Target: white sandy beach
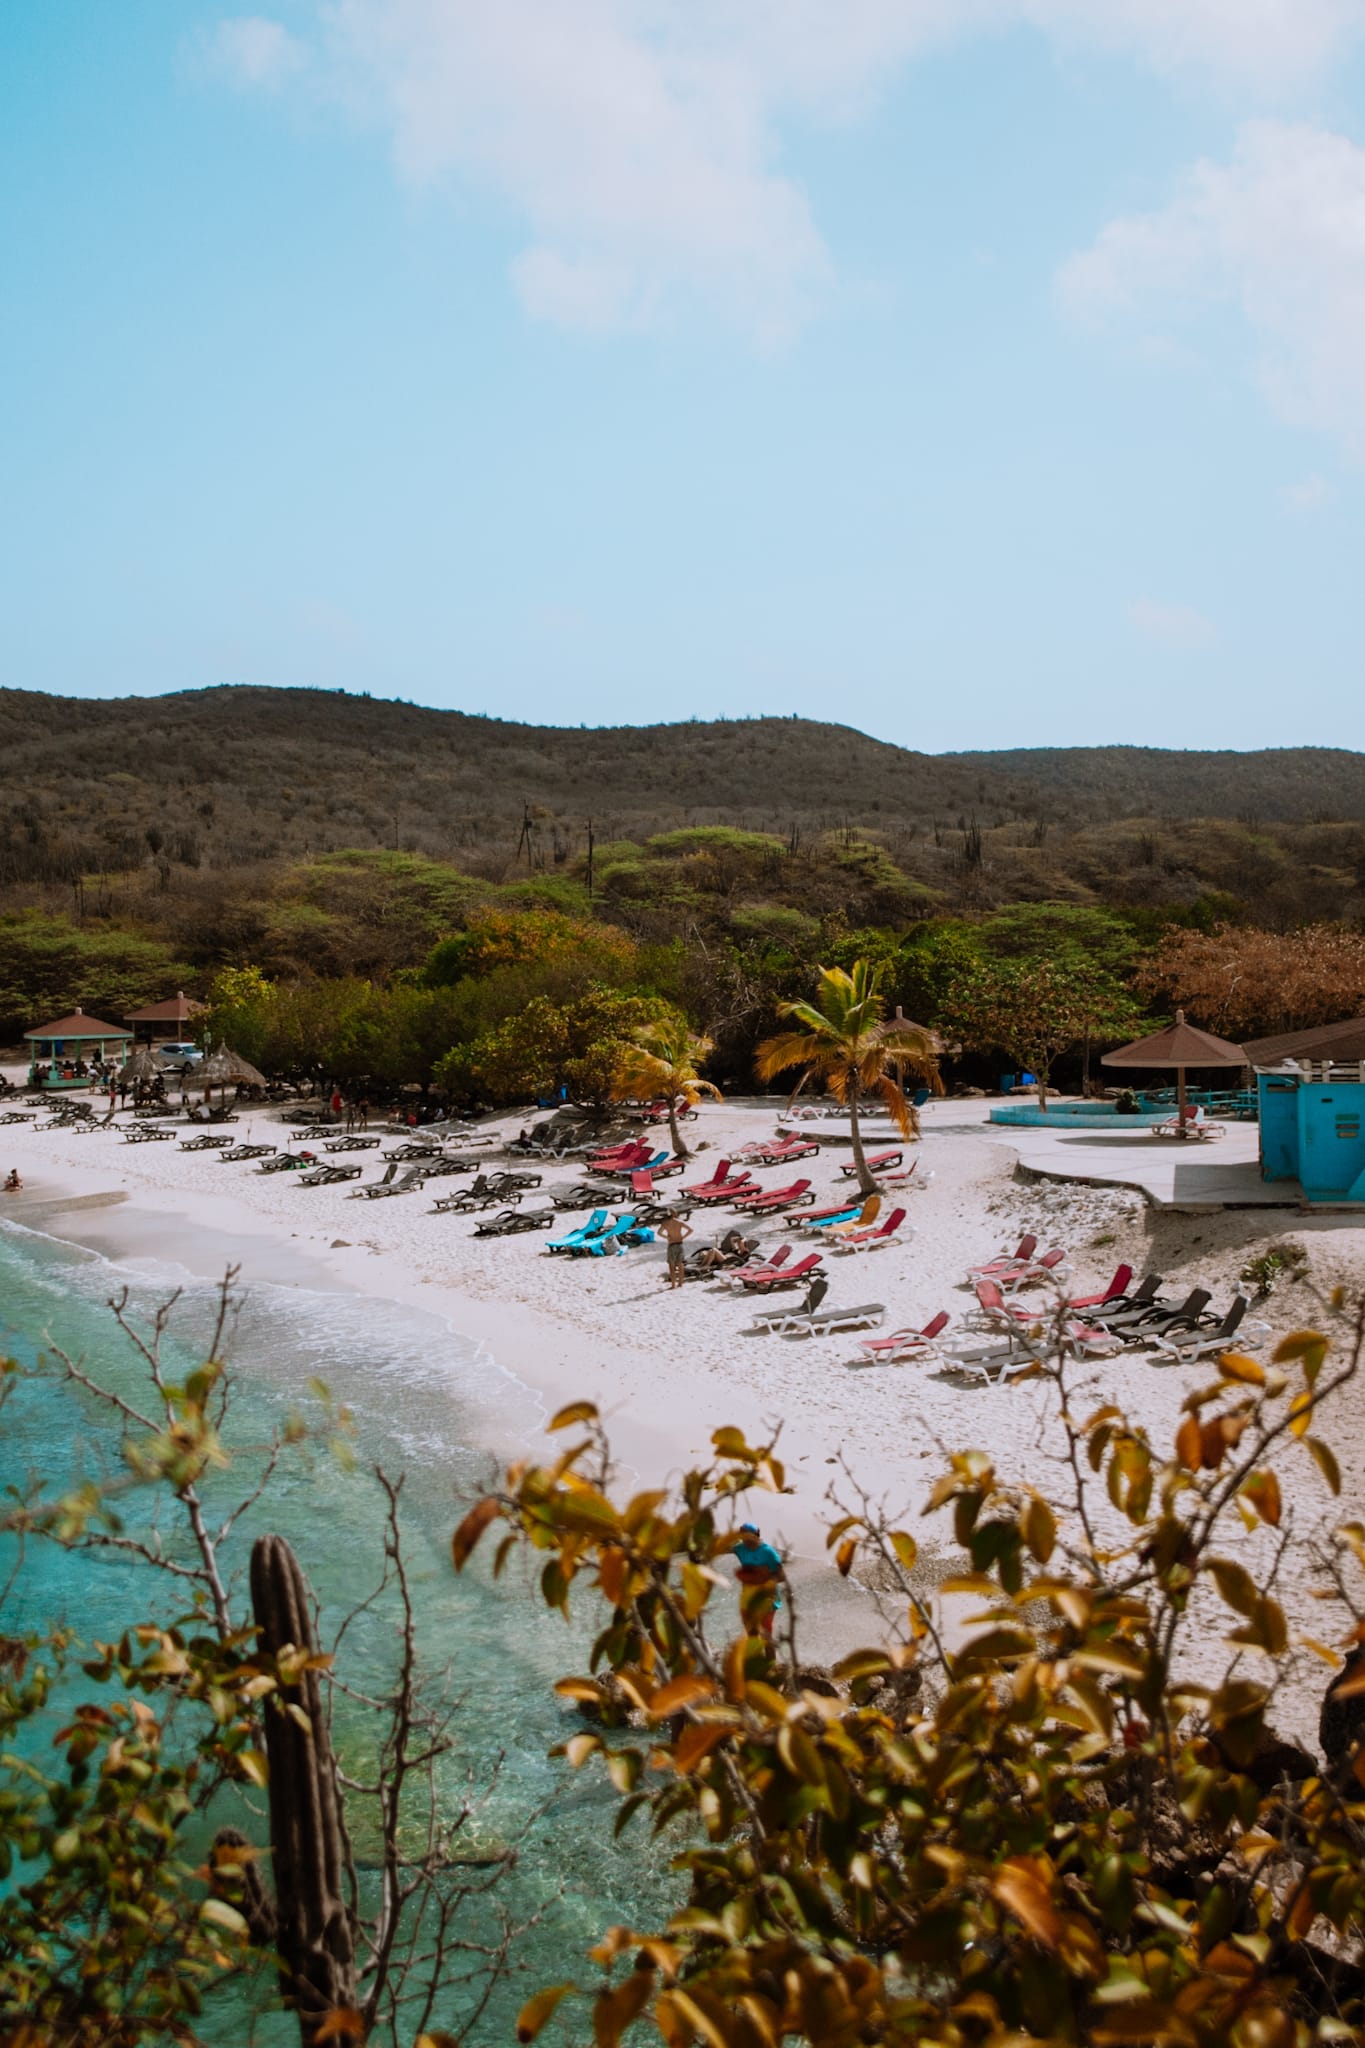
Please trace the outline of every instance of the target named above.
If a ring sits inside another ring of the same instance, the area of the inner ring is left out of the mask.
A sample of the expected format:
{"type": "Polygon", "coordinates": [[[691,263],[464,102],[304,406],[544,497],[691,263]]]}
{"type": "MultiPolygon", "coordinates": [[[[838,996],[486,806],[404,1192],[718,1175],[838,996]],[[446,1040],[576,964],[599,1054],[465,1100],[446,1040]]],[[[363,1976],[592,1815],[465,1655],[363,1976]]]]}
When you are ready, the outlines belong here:
{"type": "MultiPolygon", "coordinates": [[[[391,1201],[355,1201],[348,1186],[314,1189],[171,1143],[125,1145],[118,1128],[85,1136],[23,1124],[0,1128],[0,1174],[17,1165],[25,1184],[0,1215],[124,1261],[170,1263],[213,1279],[232,1258],[243,1279],[348,1288],[436,1312],[535,1393],[547,1413],[570,1398],[593,1398],[610,1418],[624,1466],[654,1484],[706,1453],[711,1429],[732,1422],[755,1434],[779,1425],[792,1492],[761,1507],[766,1532],[784,1541],[810,1594],[824,1652],[868,1636],[870,1615],[826,1565],[821,1518],[840,1457],[918,1533],[929,1578],[948,1529],[918,1515],[945,1448],[985,1448],[1003,1477],[1048,1487],[1050,1464],[1041,1429],[1045,1391],[1034,1384],[980,1386],[929,1367],[868,1366],[854,1336],[798,1341],[743,1334],[760,1302],[699,1283],[667,1290],[660,1245],[605,1259],[569,1261],[545,1255],[545,1231],[489,1242],[473,1238],[474,1218],[431,1213],[433,1200],[463,1183],[446,1179],[391,1201]]],[[[829,1302],[884,1302],[885,1329],[922,1324],[944,1307],[957,1327],[970,1305],[965,1267],[1013,1244],[1026,1229],[1071,1251],[1074,1293],[1103,1287],[1119,1260],[1164,1274],[1172,1292],[1203,1284],[1223,1308],[1247,1256],[1286,1236],[1308,1246],[1315,1289],[1365,1276],[1365,1227],[1344,1216],[1305,1218],[1294,1210],[1256,1209],[1193,1216],[1154,1210],[1133,1190],[1018,1179],[1009,1138],[985,1125],[985,1103],[944,1101],[926,1107],[919,1159],[935,1176],[927,1191],[887,1195],[887,1210],[904,1201],[916,1231],[905,1243],[867,1256],[828,1257],[829,1302]]],[[[1170,1443],[1186,1393],[1209,1377],[1207,1367],[1165,1366],[1142,1353],[1075,1367],[1082,1413],[1104,1400],[1119,1401],[1161,1450],[1170,1443]]],[[[1323,1424],[1342,1458],[1343,1500],[1334,1504],[1306,1457],[1294,1449],[1281,1468],[1301,1532],[1365,1509],[1365,1442],[1355,1390],[1323,1424]]],[[[773,1128],[774,1110],[715,1105],[685,1129],[699,1156],[684,1180],[706,1180],[719,1157],[773,1128]]],[[[834,1143],[816,1159],[761,1175],[772,1185],[809,1173],[821,1202],[850,1185],[837,1179],[849,1148],[834,1143]]],[[[1322,1318],[1305,1288],[1285,1287],[1256,1310],[1278,1333],[1322,1318]]],[[[1281,1587],[1297,1627],[1321,1635],[1330,1620],[1300,1586],[1281,1587]]],[[[274,1113],[244,1111],[233,1135],[278,1143],[289,1133],[274,1113]]],[[[1283,1718],[1310,1735],[1323,1667],[1305,1673],[1303,1702],[1283,1718]]],[[[780,1217],[757,1226],[765,1249],[802,1236],[780,1217]]],[[[532,1450],[515,1425],[488,1449],[513,1456],[532,1450]]],[[[695,1213],[697,1242],[727,1226],[729,1214],[695,1213]]],[[[546,1189],[580,1177],[577,1163],[544,1165],[546,1189]]],[[[358,1155],[374,1180],[381,1153],[358,1155]]],[[[510,1136],[522,1119],[506,1117],[497,1128],[510,1136]]]]}

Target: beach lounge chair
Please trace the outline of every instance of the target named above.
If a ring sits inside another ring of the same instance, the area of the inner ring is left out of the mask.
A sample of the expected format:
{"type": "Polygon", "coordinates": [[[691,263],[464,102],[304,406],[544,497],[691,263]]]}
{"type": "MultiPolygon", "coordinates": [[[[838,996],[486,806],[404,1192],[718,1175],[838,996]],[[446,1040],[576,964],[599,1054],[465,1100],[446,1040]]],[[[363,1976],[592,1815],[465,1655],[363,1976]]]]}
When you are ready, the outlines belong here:
{"type": "Polygon", "coordinates": [[[1059,1342],[1075,1355],[1111,1356],[1121,1348],[1121,1340],[1114,1334],[1066,1314],[1032,1309],[1005,1300],[997,1282],[981,1279],[976,1286],[978,1308],[971,1320],[987,1331],[997,1330],[1044,1350],[1059,1342]]]}
{"type": "MultiPolygon", "coordinates": [[[[874,1173],[900,1166],[903,1161],[903,1150],[893,1149],[866,1157],[865,1162],[867,1170],[874,1173]]],[[[845,1178],[855,1178],[858,1173],[858,1166],[851,1162],[840,1167],[839,1176],[845,1178]]]]}
{"type": "Polygon", "coordinates": [[[476,1225],[473,1235],[477,1237],[499,1237],[527,1232],[548,1227],[553,1221],[553,1211],[545,1208],[528,1210],[508,1209],[476,1225]]]}
{"type": "Polygon", "coordinates": [[[593,1206],[599,1199],[602,1191],[599,1187],[585,1183],[578,1183],[550,1194],[554,1209],[565,1213],[593,1206]]]}
{"type": "Polygon", "coordinates": [[[710,1206],[728,1203],[745,1191],[758,1192],[761,1184],[755,1182],[747,1169],[726,1178],[721,1177],[723,1169],[728,1169],[728,1162],[722,1162],[722,1166],[710,1182],[692,1185],[683,1191],[691,1201],[702,1206],[710,1206]]]}
{"type": "Polygon", "coordinates": [[[428,1141],[412,1140],[383,1153],[384,1160],[402,1163],[439,1156],[440,1147],[428,1141]]]}
{"type": "Polygon", "coordinates": [[[914,1236],[914,1228],[904,1229],[906,1211],[902,1208],[894,1210],[879,1225],[835,1234],[833,1248],[836,1252],[854,1254],[880,1249],[901,1242],[905,1236],[914,1236]]]}
{"type": "Polygon", "coordinates": [[[819,1210],[811,1210],[793,1219],[793,1226],[818,1232],[828,1226],[849,1223],[857,1224],[862,1212],[863,1204],[845,1200],[819,1210]]]}
{"type": "Polygon", "coordinates": [[[502,1198],[495,1180],[481,1173],[469,1185],[457,1192],[438,1199],[433,1205],[432,1213],[469,1213],[490,1207],[502,1198]]]}
{"type": "Polygon", "coordinates": [[[1099,1302],[1086,1301],[1077,1305],[1086,1307],[1091,1321],[1107,1322],[1114,1317],[1122,1317],[1131,1313],[1147,1313],[1159,1308],[1169,1308],[1175,1305],[1159,1293],[1163,1277],[1149,1272],[1136,1287],[1121,1295],[1108,1297],[1099,1302]]]}
{"type": "Polygon", "coordinates": [[[1182,1304],[1161,1303],[1131,1316],[1100,1317],[1093,1314],[1091,1320],[1135,1348],[1142,1348],[1161,1337],[1186,1329],[1199,1329],[1212,1298],[1209,1290],[1194,1288],[1182,1304]]]}
{"type": "Polygon", "coordinates": [[[1070,1297],[1065,1305],[1069,1311],[1099,1307],[1125,1299],[1132,1276],[1133,1268],[1124,1262],[1119,1265],[1107,1287],[1103,1291],[1079,1297],[1070,1297]]]}
{"type": "Polygon", "coordinates": [[[790,1136],[753,1147],[745,1147],[738,1156],[751,1160],[755,1163],[769,1165],[788,1164],[805,1157],[818,1156],[820,1148],[816,1140],[790,1136]]]}
{"type": "Polygon", "coordinates": [[[122,1134],[125,1143],[140,1143],[172,1140],[175,1135],[173,1129],[147,1124],[125,1129],[122,1134]]]}
{"type": "Polygon", "coordinates": [[[806,1206],[814,1202],[809,1179],[800,1179],[781,1189],[755,1189],[752,1195],[741,1194],[731,1205],[735,1210],[746,1215],[761,1215],[772,1214],[797,1206],[806,1206]]]}
{"type": "Polygon", "coordinates": [[[322,1164],[301,1176],[295,1185],[311,1187],[328,1186],[359,1178],[362,1170],[359,1166],[343,1166],[322,1164]]]}
{"type": "Polygon", "coordinates": [[[265,1157],[275,1153],[276,1147],[265,1143],[247,1143],[229,1147],[220,1153],[220,1163],[233,1163],[265,1157]]]}
{"type": "Polygon", "coordinates": [[[1008,1334],[985,1338],[945,1338],[940,1345],[940,1361],[945,1369],[975,1378],[987,1385],[997,1384],[1008,1370],[1035,1363],[1040,1353],[1023,1336],[1008,1334]]]}
{"type": "Polygon", "coordinates": [[[822,1254],[811,1253],[789,1266],[785,1261],[758,1268],[736,1276],[745,1291],[762,1292],[801,1284],[819,1270],[822,1264],[822,1254]]]}
{"type": "Polygon", "coordinates": [[[352,1134],[347,1136],[333,1139],[326,1143],[325,1149],[329,1154],[361,1151],[375,1149],[380,1145],[381,1139],[377,1136],[352,1134]]]}
{"type": "Polygon", "coordinates": [[[790,1258],[794,1248],[789,1243],[778,1246],[766,1259],[758,1259],[749,1264],[742,1264],[716,1276],[727,1285],[740,1287],[749,1276],[782,1267],[790,1258]]]}
{"type": "Polygon", "coordinates": [[[1151,1136],[1161,1138],[1201,1141],[1226,1136],[1226,1126],[1207,1122],[1202,1105],[1188,1105],[1182,1115],[1178,1110],[1175,1117],[1151,1127],[1151,1136]]]}
{"type": "Polygon", "coordinates": [[[998,1277],[1003,1273],[1026,1266],[1036,1253],[1038,1241],[1035,1235],[1027,1234],[1021,1240],[1015,1253],[1002,1252],[986,1262],[968,1268],[969,1281],[979,1276],[998,1277]]]}
{"type": "Polygon", "coordinates": [[[873,1226],[878,1221],[882,1205],[882,1195],[874,1194],[865,1198],[852,1216],[829,1218],[821,1228],[821,1234],[832,1240],[846,1233],[873,1226]]]}
{"type": "MultiPolygon", "coordinates": [[[[420,1164],[415,1164],[400,1178],[392,1177],[392,1169],[379,1180],[353,1191],[353,1198],[378,1199],[393,1197],[421,1189],[429,1175],[420,1164]]],[[[358,1175],[361,1170],[357,1167],[353,1171],[358,1175]]]]}
{"type": "Polygon", "coordinates": [[[757,1240],[745,1238],[735,1226],[731,1226],[710,1245],[695,1247],[686,1257],[685,1268],[688,1279],[725,1278],[728,1270],[751,1265],[757,1250],[757,1240]]]}
{"type": "Polygon", "coordinates": [[[181,1140],[179,1149],[188,1152],[196,1152],[222,1148],[230,1148],[233,1142],[230,1135],[203,1134],[188,1140],[181,1140]]]}
{"type": "Polygon", "coordinates": [[[260,1173],[271,1173],[304,1170],[318,1164],[315,1155],[310,1152],[296,1153],[285,1151],[265,1160],[255,1170],[260,1173]]]}
{"type": "Polygon", "coordinates": [[[1256,1350],[1270,1334],[1270,1325],[1260,1321],[1247,1322],[1248,1299],[1239,1293],[1235,1295],[1225,1315],[1215,1328],[1206,1328],[1207,1318],[1189,1329],[1173,1325],[1153,1339],[1154,1348],[1174,1361],[1189,1363],[1231,1348],[1231,1340],[1236,1336],[1237,1348],[1256,1350]]]}
{"type": "Polygon", "coordinates": [[[655,1232],[635,1213],[627,1213],[619,1216],[604,1230],[572,1249],[575,1254],[599,1257],[607,1254],[620,1255],[626,1249],[654,1242],[655,1232]]]}
{"type": "Polygon", "coordinates": [[[795,1316],[808,1316],[818,1312],[828,1291],[829,1282],[826,1274],[818,1273],[812,1277],[804,1300],[798,1309],[790,1305],[756,1312],[748,1334],[771,1334],[776,1326],[787,1323],[795,1316]]]}
{"type": "Polygon", "coordinates": [[[1066,1251],[1059,1247],[1053,1247],[1046,1253],[1012,1270],[993,1275],[1003,1290],[1010,1292],[1037,1285],[1049,1280],[1063,1283],[1070,1277],[1066,1251]]]}
{"type": "Polygon", "coordinates": [[[29,1111],[10,1110],[0,1115],[0,1125],[12,1125],[33,1121],[35,1112],[29,1111]]]}
{"type": "Polygon", "coordinates": [[[587,1222],[559,1240],[554,1240],[547,1244],[546,1251],[553,1253],[576,1250],[590,1237],[600,1234],[609,1225],[609,1210],[599,1207],[592,1214],[587,1222]]]}
{"type": "Polygon", "coordinates": [[[885,1315],[885,1306],[879,1303],[863,1303],[849,1306],[798,1311],[784,1322],[772,1326],[775,1333],[791,1338],[823,1336],[880,1324],[885,1315]]]}
{"type": "Polygon", "coordinates": [[[884,1364],[918,1362],[939,1356],[937,1341],[951,1319],[948,1311],[940,1311],[921,1330],[901,1329],[887,1336],[860,1340],[860,1349],[871,1361],[884,1364]]]}
{"type": "Polygon", "coordinates": [[[934,1171],[921,1168],[917,1156],[908,1166],[899,1171],[881,1175],[882,1180],[887,1187],[915,1191],[924,1191],[934,1180],[934,1171]]]}
{"type": "Polygon", "coordinates": [[[602,1149],[589,1155],[588,1170],[594,1172],[605,1170],[631,1170],[645,1165],[651,1155],[651,1147],[642,1140],[633,1140],[626,1143],[602,1149]]]}

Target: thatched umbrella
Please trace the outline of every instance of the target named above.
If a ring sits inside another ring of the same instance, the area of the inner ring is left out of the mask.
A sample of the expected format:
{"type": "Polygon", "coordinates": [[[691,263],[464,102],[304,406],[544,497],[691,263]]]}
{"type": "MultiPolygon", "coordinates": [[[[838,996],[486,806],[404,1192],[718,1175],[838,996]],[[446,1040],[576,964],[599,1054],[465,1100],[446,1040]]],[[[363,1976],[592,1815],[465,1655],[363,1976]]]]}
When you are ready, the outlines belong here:
{"type": "Polygon", "coordinates": [[[163,1076],[162,1067],[149,1047],[144,1046],[137,1049],[126,1059],[120,1071],[120,1081],[132,1091],[152,1083],[163,1076]]]}
{"type": "Polygon", "coordinates": [[[199,1067],[196,1078],[205,1085],[207,1095],[215,1084],[221,1088],[224,1102],[227,1086],[266,1086],[265,1077],[260,1071],[221,1041],[219,1047],[207,1057],[199,1067]]]}
{"type": "Polygon", "coordinates": [[[1240,1046],[1188,1024],[1183,1010],[1177,1010],[1175,1022],[1162,1031],[1102,1056],[1101,1064],[1106,1066],[1147,1069],[1175,1069],[1177,1073],[1178,1127],[1177,1134],[1182,1140],[1186,1135],[1186,1092],[1185,1073],[1187,1068],[1245,1068],[1248,1064],[1245,1050],[1240,1046]]]}

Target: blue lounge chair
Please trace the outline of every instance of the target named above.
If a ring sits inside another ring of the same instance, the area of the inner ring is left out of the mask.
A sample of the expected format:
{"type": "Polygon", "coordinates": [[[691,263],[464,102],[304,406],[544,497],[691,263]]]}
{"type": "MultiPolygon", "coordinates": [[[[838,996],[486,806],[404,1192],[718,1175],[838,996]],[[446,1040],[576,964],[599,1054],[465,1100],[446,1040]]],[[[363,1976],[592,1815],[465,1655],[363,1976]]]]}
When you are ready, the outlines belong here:
{"type": "Polygon", "coordinates": [[[632,1214],[625,1214],[614,1220],[610,1227],[576,1248],[593,1256],[604,1256],[609,1251],[618,1255],[629,1245],[641,1245],[654,1242],[655,1232],[632,1214]]]}
{"type": "Polygon", "coordinates": [[[593,1212],[588,1222],[571,1232],[564,1239],[551,1241],[545,1247],[549,1252],[575,1251],[584,1247],[587,1240],[602,1233],[609,1221],[609,1212],[603,1207],[593,1212]]]}

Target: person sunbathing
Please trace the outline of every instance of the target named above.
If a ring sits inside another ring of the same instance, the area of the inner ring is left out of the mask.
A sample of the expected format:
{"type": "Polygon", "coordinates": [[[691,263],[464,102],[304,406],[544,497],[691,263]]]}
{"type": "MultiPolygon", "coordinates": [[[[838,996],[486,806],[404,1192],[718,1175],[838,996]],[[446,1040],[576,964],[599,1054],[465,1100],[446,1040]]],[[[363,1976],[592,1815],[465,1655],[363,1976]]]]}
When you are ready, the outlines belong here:
{"type": "Polygon", "coordinates": [[[741,1264],[757,1250],[758,1240],[746,1239],[736,1227],[725,1232],[718,1245],[700,1248],[693,1254],[689,1262],[698,1276],[707,1277],[724,1268],[741,1264]]]}
{"type": "Polygon", "coordinates": [[[4,1184],[4,1192],[14,1192],[21,1191],[23,1184],[17,1169],[12,1168],[9,1173],[4,1184]]]}

